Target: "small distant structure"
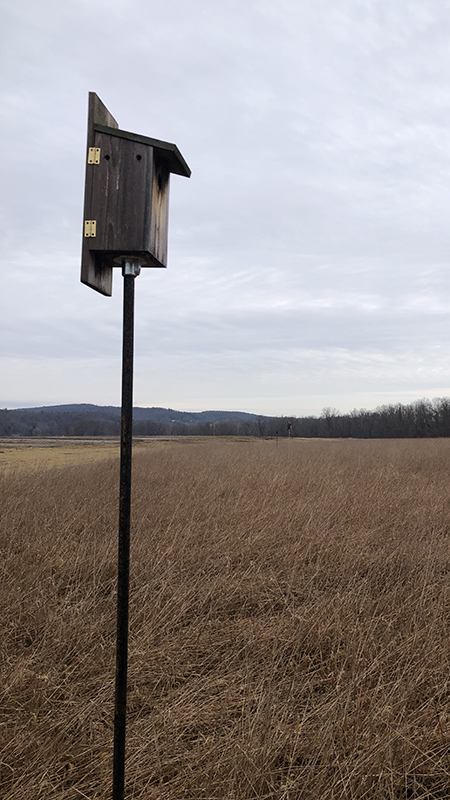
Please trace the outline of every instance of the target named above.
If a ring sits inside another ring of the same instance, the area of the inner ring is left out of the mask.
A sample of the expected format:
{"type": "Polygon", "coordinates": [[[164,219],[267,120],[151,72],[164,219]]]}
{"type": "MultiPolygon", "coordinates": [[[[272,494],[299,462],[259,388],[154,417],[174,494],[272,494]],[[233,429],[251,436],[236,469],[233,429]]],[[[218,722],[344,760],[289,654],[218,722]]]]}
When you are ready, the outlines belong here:
{"type": "Polygon", "coordinates": [[[290,448],[291,433],[292,427],[292,423],[291,421],[287,421],[288,442],[288,447],[290,448]]]}

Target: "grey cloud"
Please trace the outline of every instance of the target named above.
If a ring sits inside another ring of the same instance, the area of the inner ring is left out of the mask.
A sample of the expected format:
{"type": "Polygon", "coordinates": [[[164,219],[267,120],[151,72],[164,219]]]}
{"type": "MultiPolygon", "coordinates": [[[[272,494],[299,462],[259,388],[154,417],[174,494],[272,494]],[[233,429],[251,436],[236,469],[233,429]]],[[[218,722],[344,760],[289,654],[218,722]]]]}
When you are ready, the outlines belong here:
{"type": "MultiPolygon", "coordinates": [[[[176,142],[194,171],[189,182],[174,176],[171,187],[169,270],[146,275],[137,282],[137,357],[145,360],[157,350],[158,368],[176,364],[179,352],[187,369],[182,383],[164,371],[174,407],[198,391],[207,402],[210,375],[227,373],[232,398],[247,397],[260,411],[267,363],[289,392],[292,358],[306,382],[321,380],[317,397],[332,396],[337,384],[355,394],[357,370],[376,398],[384,383],[399,394],[443,385],[446,362],[450,236],[448,223],[450,146],[447,134],[450,121],[449,5],[438,0],[382,3],[322,0],[309,4],[289,0],[211,3],[176,0],[147,4],[142,0],[95,0],[91,3],[19,0],[4,10],[4,91],[0,108],[8,157],[2,160],[4,331],[2,339],[10,382],[20,379],[21,391],[36,397],[35,385],[26,386],[24,365],[37,358],[53,376],[57,359],[87,363],[74,369],[77,386],[67,370],[65,391],[77,393],[81,374],[86,382],[85,401],[112,402],[110,377],[120,340],[120,276],[116,275],[113,300],[101,298],[78,284],[82,213],[87,91],[96,90],[124,128],[176,142]],[[261,371],[245,382],[246,359],[261,371]],[[337,347],[346,366],[334,371],[337,347]]],[[[55,403],[61,398],[55,377],[55,403]]]]}

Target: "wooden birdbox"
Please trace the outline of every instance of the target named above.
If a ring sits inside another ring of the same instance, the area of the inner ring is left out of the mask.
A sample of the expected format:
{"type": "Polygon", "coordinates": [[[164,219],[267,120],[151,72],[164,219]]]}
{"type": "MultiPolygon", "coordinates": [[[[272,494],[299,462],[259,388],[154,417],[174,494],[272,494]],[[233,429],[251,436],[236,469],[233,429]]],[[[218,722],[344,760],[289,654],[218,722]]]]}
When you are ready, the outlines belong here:
{"type": "Polygon", "coordinates": [[[112,292],[112,268],[121,266],[124,256],[139,258],[143,267],[167,267],[169,181],[171,172],[188,177],[192,174],[176,145],[119,129],[116,121],[95,93],[89,93],[89,104],[81,281],[104,295],[110,296],[112,292]]]}

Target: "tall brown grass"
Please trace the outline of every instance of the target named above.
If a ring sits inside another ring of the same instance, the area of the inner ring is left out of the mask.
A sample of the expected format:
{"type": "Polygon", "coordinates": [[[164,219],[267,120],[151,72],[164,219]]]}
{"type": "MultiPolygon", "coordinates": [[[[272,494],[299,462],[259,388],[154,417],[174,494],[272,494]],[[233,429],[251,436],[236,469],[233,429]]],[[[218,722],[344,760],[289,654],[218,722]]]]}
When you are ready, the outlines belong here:
{"type": "MultiPolygon", "coordinates": [[[[252,442],[209,441],[136,455],[134,463],[126,797],[150,800],[306,800],[444,798],[450,797],[450,520],[450,441],[332,441],[252,442]]],[[[32,474],[4,475],[2,488],[1,589],[1,796],[7,800],[45,798],[102,800],[111,797],[118,464],[111,461],[32,474]]]]}

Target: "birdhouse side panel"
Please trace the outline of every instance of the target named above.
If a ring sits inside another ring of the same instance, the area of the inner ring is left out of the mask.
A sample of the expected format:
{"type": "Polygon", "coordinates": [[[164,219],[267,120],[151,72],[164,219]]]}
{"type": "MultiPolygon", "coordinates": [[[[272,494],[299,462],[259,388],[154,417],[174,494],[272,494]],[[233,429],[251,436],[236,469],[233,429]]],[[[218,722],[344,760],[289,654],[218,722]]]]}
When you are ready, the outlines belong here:
{"type": "Polygon", "coordinates": [[[168,220],[169,198],[170,170],[167,162],[163,159],[155,157],[152,187],[152,201],[151,206],[152,210],[150,232],[149,250],[160,265],[167,266],[168,248],[168,220]]]}

